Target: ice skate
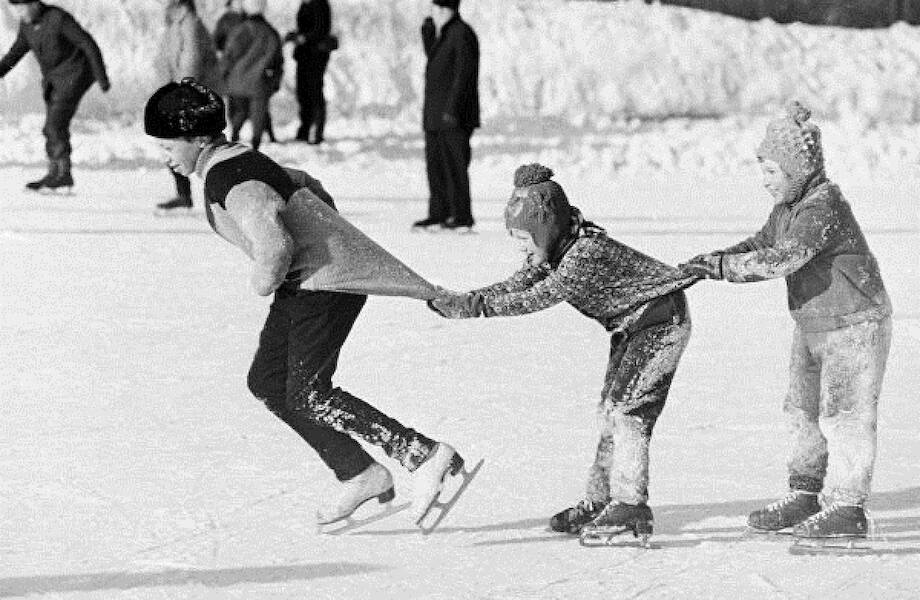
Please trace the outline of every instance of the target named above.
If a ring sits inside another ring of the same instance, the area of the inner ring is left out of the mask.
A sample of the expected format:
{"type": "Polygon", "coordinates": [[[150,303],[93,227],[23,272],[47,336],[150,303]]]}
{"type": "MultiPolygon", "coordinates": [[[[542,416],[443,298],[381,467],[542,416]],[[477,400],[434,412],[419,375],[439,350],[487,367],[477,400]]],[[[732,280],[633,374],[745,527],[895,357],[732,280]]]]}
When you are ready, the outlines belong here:
{"type": "Polygon", "coordinates": [[[331,534],[341,534],[379,520],[401,511],[409,507],[409,503],[394,505],[395,492],[391,475],[387,469],[375,462],[357,476],[342,483],[339,495],[317,511],[317,522],[320,533],[331,534]],[[353,516],[362,505],[375,498],[383,507],[379,511],[357,518],[353,516]]]}
{"type": "Polygon", "coordinates": [[[581,529],[580,542],[582,546],[618,546],[629,545],[628,541],[617,540],[617,536],[624,533],[631,532],[634,538],[638,538],[638,545],[643,548],[652,548],[649,539],[653,530],[653,517],[651,509],[645,503],[635,504],[628,504],[620,502],[610,502],[592,522],[587,524],[581,529]]]}
{"type": "Polygon", "coordinates": [[[424,232],[433,233],[441,231],[444,225],[443,221],[429,217],[412,223],[411,232],[424,232]]]}
{"type": "Polygon", "coordinates": [[[858,554],[871,550],[866,544],[869,526],[865,511],[861,506],[833,503],[825,509],[794,526],[793,531],[795,541],[789,551],[794,554],[858,554]]]}
{"type": "Polygon", "coordinates": [[[190,198],[177,197],[168,201],[157,204],[155,212],[156,216],[186,216],[191,213],[193,204],[190,198]]]}
{"type": "Polygon", "coordinates": [[[573,507],[568,508],[555,514],[550,520],[549,526],[552,531],[563,533],[567,533],[576,535],[580,533],[583,527],[594,520],[603,510],[609,502],[596,501],[592,501],[588,499],[582,499],[573,507]]]}
{"type": "Polygon", "coordinates": [[[471,219],[467,220],[463,220],[452,218],[449,218],[443,223],[442,228],[446,231],[463,235],[476,233],[473,227],[475,222],[471,219]]]}
{"type": "Polygon", "coordinates": [[[464,469],[464,459],[450,446],[444,443],[438,443],[434,450],[416,471],[412,506],[416,525],[420,528],[425,535],[430,534],[448,514],[482,466],[485,459],[481,459],[471,471],[464,469]],[[463,479],[453,492],[446,491],[444,485],[446,479],[458,475],[463,479]],[[428,518],[433,509],[437,509],[436,517],[428,518]]]}
{"type": "Polygon", "coordinates": [[[821,510],[817,494],[793,489],[782,498],[762,508],[751,513],[748,518],[748,528],[745,535],[760,536],[765,535],[786,536],[793,534],[790,528],[807,519],[821,510]]]}

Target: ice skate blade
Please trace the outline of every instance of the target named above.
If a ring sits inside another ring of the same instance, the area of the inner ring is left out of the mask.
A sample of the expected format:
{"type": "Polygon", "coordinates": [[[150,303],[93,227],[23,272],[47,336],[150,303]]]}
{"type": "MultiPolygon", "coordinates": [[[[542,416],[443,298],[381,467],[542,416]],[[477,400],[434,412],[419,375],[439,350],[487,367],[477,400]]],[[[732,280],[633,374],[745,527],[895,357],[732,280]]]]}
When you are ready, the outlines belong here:
{"type": "Polygon", "coordinates": [[[408,502],[397,504],[387,502],[381,511],[365,517],[355,518],[354,513],[342,519],[330,523],[318,525],[318,532],[325,535],[341,535],[361,528],[372,523],[382,520],[409,508],[412,504],[408,502]]]}
{"type": "Polygon", "coordinates": [[[751,540],[774,541],[781,541],[788,542],[793,535],[791,527],[779,530],[766,530],[747,527],[742,535],[742,539],[751,540]]]}
{"type": "Polygon", "coordinates": [[[168,218],[175,217],[189,217],[194,216],[193,208],[184,208],[162,209],[158,208],[154,210],[154,215],[158,217],[168,218]]]}
{"type": "Polygon", "coordinates": [[[867,543],[866,538],[862,537],[839,536],[828,538],[797,538],[789,548],[789,553],[795,555],[825,555],[856,556],[872,553],[872,548],[867,543]]]}
{"type": "Polygon", "coordinates": [[[588,530],[583,529],[579,537],[580,545],[587,547],[636,547],[644,549],[653,549],[654,547],[650,541],[651,531],[639,533],[632,527],[595,527],[588,530]],[[634,539],[618,537],[625,533],[632,533],[634,539]]]}
{"type": "Polygon", "coordinates": [[[445,480],[447,474],[454,475],[459,475],[463,480],[460,485],[449,499],[445,501],[440,500],[443,492],[443,485],[438,494],[426,508],[422,516],[415,521],[424,536],[432,533],[444,519],[458,501],[460,497],[478,473],[484,463],[484,459],[480,459],[473,469],[469,471],[462,467],[450,470],[445,475],[445,480]],[[432,512],[432,510],[438,510],[438,514],[430,524],[425,523],[426,519],[432,512]]]}
{"type": "Polygon", "coordinates": [[[72,197],[74,194],[72,186],[63,186],[56,188],[50,188],[46,187],[36,188],[27,188],[25,190],[45,196],[57,196],[72,197]]]}

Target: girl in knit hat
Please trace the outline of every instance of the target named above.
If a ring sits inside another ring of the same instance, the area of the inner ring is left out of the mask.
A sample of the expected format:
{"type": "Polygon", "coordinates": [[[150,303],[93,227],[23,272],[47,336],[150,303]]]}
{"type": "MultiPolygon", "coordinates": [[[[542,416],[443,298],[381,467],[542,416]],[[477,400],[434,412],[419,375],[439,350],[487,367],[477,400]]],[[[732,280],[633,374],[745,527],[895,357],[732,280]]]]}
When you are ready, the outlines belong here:
{"type": "Polygon", "coordinates": [[[738,283],[786,277],[789,309],[795,322],[790,370],[790,386],[783,407],[792,432],[792,449],[788,464],[789,491],[782,499],[750,514],[748,522],[754,531],[776,531],[792,527],[794,535],[805,538],[866,537],[867,524],[863,505],[868,496],[876,449],[877,404],[891,339],[891,306],[877,264],[846,200],[825,175],[820,129],[809,121],[810,111],[793,101],[784,116],[770,123],[758,153],[764,184],[776,203],[765,225],[756,235],[726,249],[696,256],[681,266],[686,273],[738,283]],[[825,474],[836,473],[834,486],[826,490],[825,474]],[[822,508],[817,497],[823,488],[827,502],[822,508]]]}
{"type": "Polygon", "coordinates": [[[428,304],[444,317],[458,318],[524,315],[567,301],[586,316],[595,319],[612,334],[609,363],[601,396],[602,433],[588,478],[586,496],[574,506],[551,517],[549,526],[557,532],[582,533],[583,540],[628,530],[647,539],[652,529],[652,513],[647,504],[649,445],[652,429],[664,406],[675,370],[690,335],[690,321],[683,289],[697,280],[608,237],[603,229],[584,220],[579,210],[571,206],[561,186],[552,180],[553,172],[540,164],[519,166],[514,175],[514,189],[505,211],[505,225],[527,256],[523,267],[504,281],[463,294],[448,292],[428,304]]]}

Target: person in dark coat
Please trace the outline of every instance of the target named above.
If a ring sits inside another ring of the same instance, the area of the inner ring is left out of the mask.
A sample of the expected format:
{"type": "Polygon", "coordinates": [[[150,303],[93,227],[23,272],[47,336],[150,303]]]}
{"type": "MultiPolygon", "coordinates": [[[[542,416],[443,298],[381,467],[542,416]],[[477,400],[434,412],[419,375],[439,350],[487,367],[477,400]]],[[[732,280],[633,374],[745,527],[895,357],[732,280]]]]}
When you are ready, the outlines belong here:
{"type": "Polygon", "coordinates": [[[328,0],[302,0],[296,17],[297,29],[287,34],[286,41],[293,41],[295,45],[293,56],[297,63],[296,78],[296,90],[300,111],[301,124],[297,132],[296,139],[312,144],[319,144],[323,142],[326,117],[326,102],[323,91],[323,82],[330,56],[335,44],[331,35],[331,8],[328,0]]]}
{"type": "Polygon", "coordinates": [[[414,223],[412,227],[427,229],[437,227],[455,230],[468,230],[474,223],[471,209],[468,170],[471,156],[470,139],[474,129],[480,126],[480,112],[478,91],[479,53],[478,39],[472,28],[459,17],[459,0],[433,0],[432,15],[426,19],[421,29],[423,44],[428,60],[426,68],[423,113],[423,127],[425,134],[425,153],[430,192],[428,217],[414,223]]]}
{"type": "Polygon", "coordinates": [[[229,109],[233,142],[238,140],[241,127],[247,119],[252,123],[252,148],[258,150],[264,131],[270,98],[280,87],[283,64],[281,35],[264,19],[265,0],[245,0],[243,4],[245,20],[230,32],[220,61],[224,84],[229,96],[229,109]]]}
{"type": "Polygon", "coordinates": [[[47,174],[39,180],[28,183],[26,187],[31,190],[54,189],[74,186],[71,171],[71,150],[69,126],[82,97],[95,80],[106,93],[111,87],[100,50],[93,38],[74,19],[69,13],[57,7],[48,5],[36,0],[9,0],[22,18],[18,34],[9,52],[0,60],[0,78],[6,75],[30,50],[34,52],[42,74],[42,87],[46,110],[46,120],[43,128],[49,165],[47,174]]]}

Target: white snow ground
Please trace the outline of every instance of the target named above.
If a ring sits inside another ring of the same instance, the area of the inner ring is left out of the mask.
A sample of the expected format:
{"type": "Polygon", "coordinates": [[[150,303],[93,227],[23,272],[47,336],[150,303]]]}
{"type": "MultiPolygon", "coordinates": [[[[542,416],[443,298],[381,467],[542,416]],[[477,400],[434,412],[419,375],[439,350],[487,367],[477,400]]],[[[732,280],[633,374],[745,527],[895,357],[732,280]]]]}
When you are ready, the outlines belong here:
{"type": "MultiPolygon", "coordinates": [[[[785,442],[780,409],[791,330],[782,281],[744,286],[704,282],[689,290],[695,330],[653,441],[651,490],[658,550],[579,547],[576,540],[545,531],[548,516],[579,498],[595,440],[593,412],[609,347],[604,330],[565,306],[524,318],[453,322],[442,320],[415,300],[372,298],[343,351],[336,382],[414,427],[454,444],[470,459],[487,460],[474,485],[436,534],[423,539],[403,514],[343,538],[319,536],[310,525],[314,507],[335,483],[309,449],[248,394],[244,378],[268,303],[247,290],[245,257],[211,233],[202,217],[154,218],[150,208],[171,190],[165,170],[79,168],[74,198],[26,196],[20,186],[40,168],[0,168],[0,399],[0,596],[65,599],[362,598],[498,599],[575,598],[916,598],[920,592],[920,432],[917,427],[916,390],[920,388],[920,268],[915,252],[920,239],[913,178],[844,187],[879,259],[896,309],[895,335],[880,409],[879,456],[870,509],[886,541],[864,557],[792,557],[782,542],[741,540],[745,514],[783,491],[785,442]]],[[[327,182],[346,216],[431,281],[457,288],[490,282],[515,268],[520,260],[499,221],[510,172],[495,176],[485,160],[474,162],[478,236],[409,234],[406,225],[425,211],[415,189],[364,197],[368,179],[388,177],[382,160],[361,154],[362,174],[304,148],[298,160],[327,182]]],[[[729,178],[655,173],[614,179],[607,195],[580,190],[571,199],[618,238],[669,262],[739,239],[759,225],[770,205],[747,170],[729,178]]],[[[376,450],[371,451],[393,470],[399,491],[406,492],[411,479],[376,450]]],[[[407,161],[391,168],[423,168],[407,161]]]]}

